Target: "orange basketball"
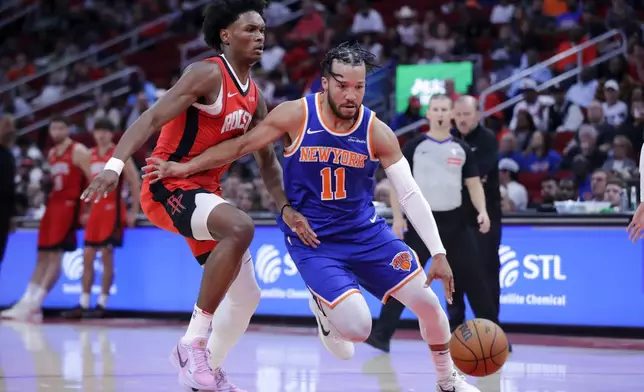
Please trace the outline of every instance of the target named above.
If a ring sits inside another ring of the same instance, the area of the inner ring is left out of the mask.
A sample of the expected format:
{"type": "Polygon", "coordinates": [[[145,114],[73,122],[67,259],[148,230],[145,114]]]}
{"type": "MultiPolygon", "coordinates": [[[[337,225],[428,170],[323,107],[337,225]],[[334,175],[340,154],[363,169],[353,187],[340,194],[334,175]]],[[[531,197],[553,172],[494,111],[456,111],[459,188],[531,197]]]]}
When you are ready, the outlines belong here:
{"type": "Polygon", "coordinates": [[[509,345],[504,331],[497,324],[485,319],[475,319],[466,322],[458,327],[451,337],[450,344],[450,350],[455,366],[462,372],[468,375],[479,377],[487,376],[496,372],[503,366],[507,359],[509,352],[509,345]]]}

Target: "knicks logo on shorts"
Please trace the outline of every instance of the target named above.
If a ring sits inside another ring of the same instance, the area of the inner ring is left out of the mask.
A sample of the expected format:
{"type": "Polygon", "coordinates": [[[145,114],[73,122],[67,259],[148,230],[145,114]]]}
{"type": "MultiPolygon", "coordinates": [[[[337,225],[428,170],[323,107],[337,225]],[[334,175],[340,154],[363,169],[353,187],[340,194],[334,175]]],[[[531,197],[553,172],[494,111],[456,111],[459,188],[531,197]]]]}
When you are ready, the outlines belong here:
{"type": "Polygon", "coordinates": [[[395,255],[390,264],[395,270],[410,271],[412,267],[413,257],[409,251],[402,251],[395,255]]]}

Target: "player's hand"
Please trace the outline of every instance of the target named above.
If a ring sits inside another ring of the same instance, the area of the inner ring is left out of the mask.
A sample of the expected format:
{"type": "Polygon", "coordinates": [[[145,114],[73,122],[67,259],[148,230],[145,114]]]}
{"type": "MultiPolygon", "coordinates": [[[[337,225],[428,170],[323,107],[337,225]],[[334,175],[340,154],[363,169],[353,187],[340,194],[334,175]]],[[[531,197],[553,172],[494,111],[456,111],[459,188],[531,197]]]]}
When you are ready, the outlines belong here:
{"type": "Polygon", "coordinates": [[[135,228],[136,226],[136,222],[137,218],[136,215],[132,214],[127,214],[126,221],[128,227],[131,228],[135,228]]]}
{"type": "Polygon", "coordinates": [[[169,161],[165,161],[159,158],[151,157],[146,159],[147,165],[142,168],[144,173],[142,177],[150,179],[150,185],[164,178],[186,178],[189,174],[186,169],[186,165],[181,163],[169,161]]]}
{"type": "Polygon", "coordinates": [[[402,219],[394,219],[392,226],[392,230],[393,232],[399,239],[403,239],[405,232],[408,231],[408,228],[406,220],[402,219]]]}
{"type": "Polygon", "coordinates": [[[321,243],[317,238],[317,234],[311,228],[308,221],[305,217],[290,206],[285,207],[283,210],[282,218],[292,231],[296,233],[299,239],[306,245],[315,248],[321,243]]]}
{"type": "Polygon", "coordinates": [[[119,180],[119,174],[112,170],[104,170],[96,176],[82,194],[80,198],[86,202],[96,201],[97,203],[102,198],[107,198],[108,194],[117,187],[119,180]]]}
{"type": "Polygon", "coordinates": [[[644,203],[640,203],[630,223],[627,228],[627,232],[629,233],[629,238],[634,244],[642,237],[644,229],[644,203]]]}
{"type": "Polygon", "coordinates": [[[427,279],[425,283],[425,287],[429,287],[432,281],[438,279],[442,280],[446,301],[447,299],[448,304],[452,304],[453,299],[454,285],[453,273],[444,254],[438,254],[434,256],[427,275],[427,279]]]}
{"type": "Polygon", "coordinates": [[[488,232],[490,228],[490,220],[488,214],[485,212],[481,213],[477,216],[477,222],[479,225],[479,231],[484,234],[488,232]]]}

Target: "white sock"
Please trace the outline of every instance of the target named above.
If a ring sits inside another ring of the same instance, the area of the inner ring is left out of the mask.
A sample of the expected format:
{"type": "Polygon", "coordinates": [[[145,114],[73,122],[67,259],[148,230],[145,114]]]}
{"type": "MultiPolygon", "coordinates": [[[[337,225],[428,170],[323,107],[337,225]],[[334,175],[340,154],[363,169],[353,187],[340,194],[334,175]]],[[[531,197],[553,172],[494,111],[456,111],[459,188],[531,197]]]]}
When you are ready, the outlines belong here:
{"type": "Polygon", "coordinates": [[[47,293],[44,288],[43,288],[39,286],[35,289],[35,292],[32,297],[31,300],[32,305],[35,309],[39,309],[42,307],[42,303],[47,293]]]}
{"type": "Polygon", "coordinates": [[[107,303],[108,297],[108,295],[104,294],[100,294],[98,299],[97,304],[104,308],[105,308],[107,303]]]}
{"type": "Polygon", "coordinates": [[[88,293],[82,293],[80,297],[79,303],[80,307],[84,309],[88,309],[90,304],[90,294],[88,293]]]}
{"type": "Polygon", "coordinates": [[[38,285],[31,282],[29,282],[27,286],[26,290],[22,298],[21,297],[21,301],[26,301],[31,300],[36,292],[38,287],[40,287],[38,285]]]}
{"type": "Polygon", "coordinates": [[[193,312],[192,317],[187,330],[182,340],[185,344],[192,342],[192,340],[198,337],[202,337],[207,338],[209,329],[212,321],[213,315],[202,310],[195,304],[193,312]]]}
{"type": "Polygon", "coordinates": [[[447,382],[451,382],[452,376],[454,372],[454,368],[453,361],[450,354],[449,350],[443,351],[431,351],[432,358],[435,364],[436,371],[437,375],[438,384],[444,387],[451,387],[451,385],[443,385],[447,382]]]}

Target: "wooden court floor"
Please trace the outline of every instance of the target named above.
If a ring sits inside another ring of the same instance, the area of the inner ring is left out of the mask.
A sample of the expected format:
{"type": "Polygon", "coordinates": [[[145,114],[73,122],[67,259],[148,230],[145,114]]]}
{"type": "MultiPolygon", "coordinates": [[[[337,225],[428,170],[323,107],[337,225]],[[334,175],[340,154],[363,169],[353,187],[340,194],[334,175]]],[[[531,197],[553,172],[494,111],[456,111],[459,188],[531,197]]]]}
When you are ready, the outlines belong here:
{"type": "MultiPolygon", "coordinates": [[[[184,329],[182,325],[131,320],[118,322],[24,324],[12,322],[0,322],[0,391],[22,392],[69,391],[185,391],[177,384],[177,376],[166,358],[184,329]]],[[[336,360],[319,343],[312,328],[253,327],[244,337],[226,361],[225,368],[231,381],[250,392],[343,392],[377,391],[381,392],[434,391],[435,374],[425,345],[414,336],[394,340],[391,355],[381,354],[365,344],[357,346],[355,359],[348,361],[336,360]]],[[[545,345],[537,339],[529,340],[516,338],[514,352],[500,374],[472,381],[484,392],[593,392],[644,391],[644,341],[581,340],[562,346],[545,345]]]]}

